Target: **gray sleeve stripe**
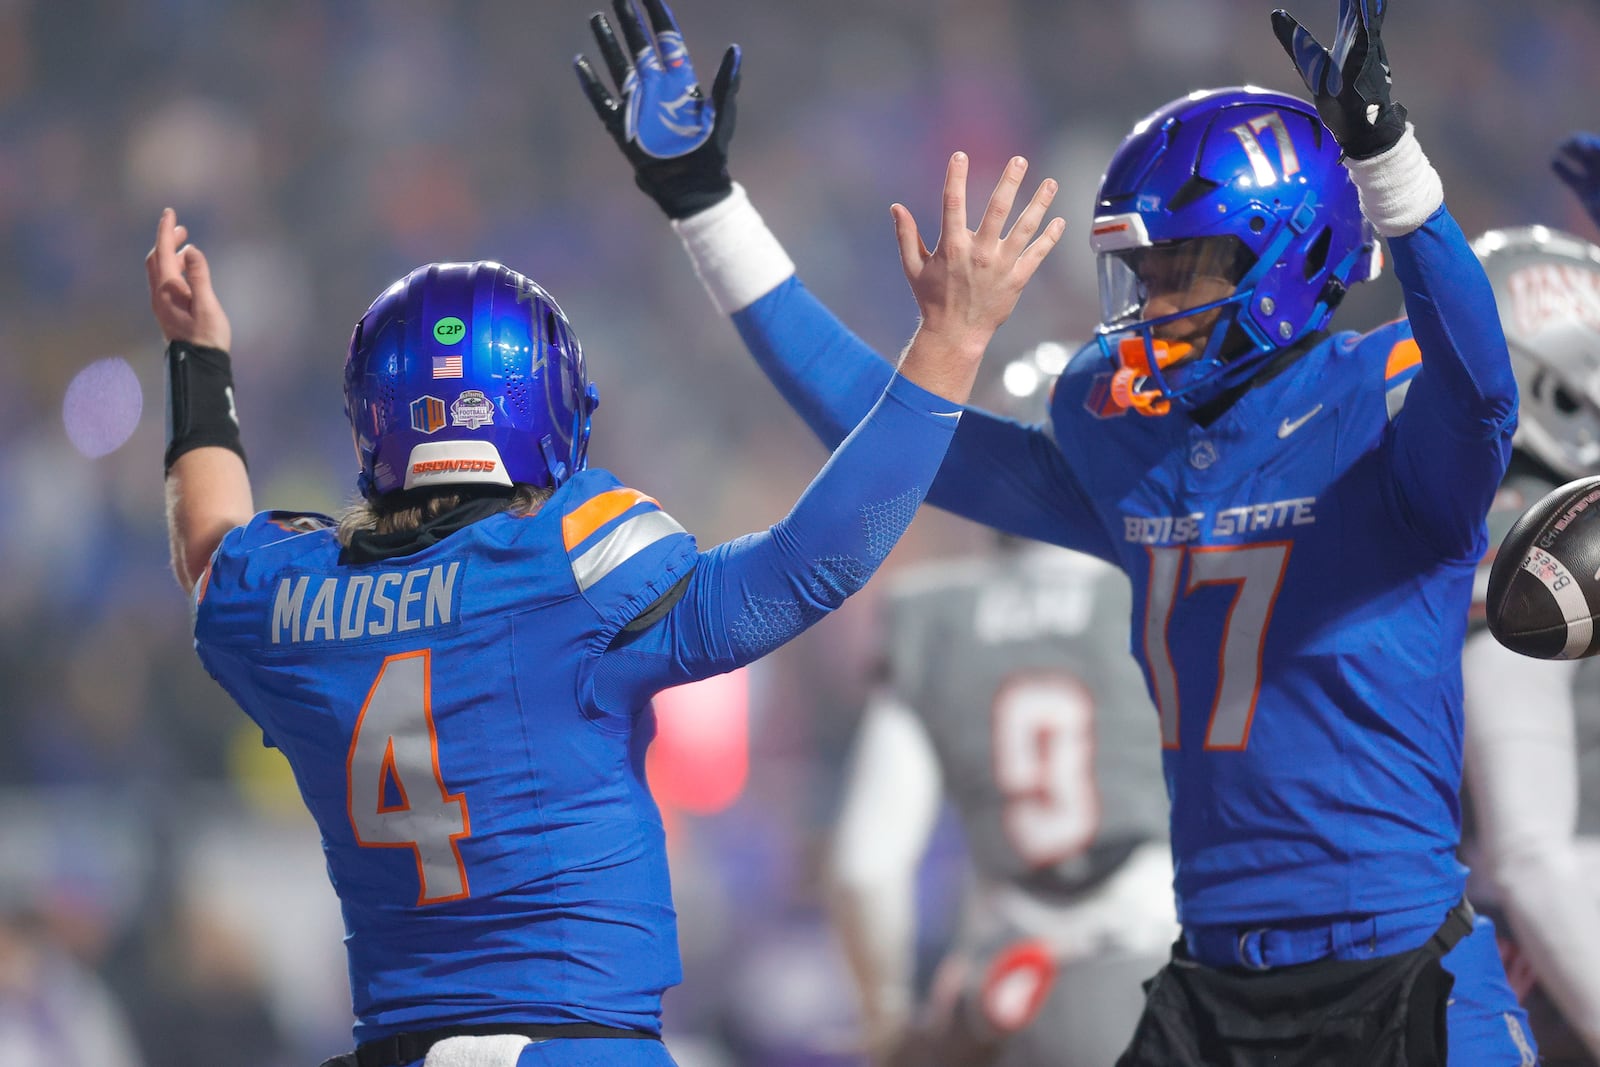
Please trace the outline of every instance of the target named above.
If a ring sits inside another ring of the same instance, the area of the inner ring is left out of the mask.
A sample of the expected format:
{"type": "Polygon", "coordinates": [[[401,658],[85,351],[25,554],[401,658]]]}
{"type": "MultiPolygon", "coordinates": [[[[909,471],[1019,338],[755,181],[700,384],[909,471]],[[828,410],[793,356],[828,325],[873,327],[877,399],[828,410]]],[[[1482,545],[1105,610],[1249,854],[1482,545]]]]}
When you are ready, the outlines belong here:
{"type": "Polygon", "coordinates": [[[573,561],[572,566],[580,590],[586,591],[641,550],[658,541],[674,534],[686,533],[683,527],[663,511],[651,510],[640,514],[626,521],[573,561]]]}
{"type": "Polygon", "coordinates": [[[1386,395],[1386,406],[1388,418],[1392,421],[1402,408],[1408,391],[1413,379],[1409,378],[1403,382],[1387,390],[1386,395]]]}

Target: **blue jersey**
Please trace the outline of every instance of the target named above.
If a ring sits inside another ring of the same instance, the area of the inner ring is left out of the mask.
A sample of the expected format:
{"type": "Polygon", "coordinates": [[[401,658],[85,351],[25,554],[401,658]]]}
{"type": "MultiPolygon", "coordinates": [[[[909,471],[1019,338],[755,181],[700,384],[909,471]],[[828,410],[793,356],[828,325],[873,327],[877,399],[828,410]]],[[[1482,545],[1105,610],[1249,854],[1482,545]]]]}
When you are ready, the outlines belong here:
{"type": "Polygon", "coordinates": [[[598,469],[575,474],[532,515],[494,514],[381,563],[344,560],[330,519],[270,512],[227,534],[197,588],[196,644],[203,663],[287,758],[322,835],[330,875],[343,909],[358,1042],[442,1026],[584,1022],[658,1033],[661,993],[681,977],[662,826],[644,778],[644,754],[655,730],[648,699],[667,686],[721,673],[760,658],[833,610],[866,582],[911,521],[962,416],[949,403],[898,376],[784,519],[769,529],[704,551],[654,501],[598,469]]]}
{"type": "MultiPolygon", "coordinates": [[[[1093,553],[1124,568],[1135,587],[1131,641],[1160,714],[1181,919],[1195,926],[1377,912],[1451,903],[1461,892],[1465,873],[1456,861],[1462,736],[1460,658],[1475,565],[1485,550],[1484,517],[1508,461],[1516,407],[1515,386],[1489,283],[1455,223],[1442,208],[1418,230],[1389,241],[1411,319],[1376,331],[1323,338],[1275,377],[1265,376],[1208,426],[1186,416],[1102,418],[1099,391],[1110,368],[1096,348],[1079,355],[1056,387],[1049,430],[968,412],[928,500],[993,526],[1093,553]]],[[[733,315],[758,361],[823,440],[835,439],[885,378],[888,369],[791,278],[733,315]]]]}
{"type": "MultiPolygon", "coordinates": [[[[1441,535],[1396,474],[1394,429],[1399,397],[1420,371],[1418,347],[1404,323],[1363,335],[1344,334],[1317,343],[1289,371],[1246,393],[1209,427],[1183,418],[1084,418],[1104,366],[1097,353],[1070,366],[1055,392],[1055,424],[1063,452],[1097,457],[1073,468],[1134,585],[1133,644],[1159,712],[1181,918],[1194,925],[1383,911],[1450,902],[1462,893],[1464,873],[1455,861],[1462,732],[1459,657],[1482,535],[1462,528],[1453,542],[1441,535]]],[[[1481,500],[1480,479],[1497,477],[1498,469],[1482,462],[1434,488],[1481,500]]]]}
{"type": "Polygon", "coordinates": [[[698,556],[692,539],[652,502],[597,470],[573,477],[538,514],[486,518],[411,556],[358,566],[342,565],[333,529],[316,519],[268,513],[228,535],[218,553],[199,607],[198,648],[206,666],[287,758],[319,830],[344,917],[359,1041],[438,1023],[585,1021],[655,1031],[661,991],[680,979],[661,820],[643,779],[643,756],[654,721],[598,707],[592,695],[599,655],[625,624],[686,575],[698,556]]]}

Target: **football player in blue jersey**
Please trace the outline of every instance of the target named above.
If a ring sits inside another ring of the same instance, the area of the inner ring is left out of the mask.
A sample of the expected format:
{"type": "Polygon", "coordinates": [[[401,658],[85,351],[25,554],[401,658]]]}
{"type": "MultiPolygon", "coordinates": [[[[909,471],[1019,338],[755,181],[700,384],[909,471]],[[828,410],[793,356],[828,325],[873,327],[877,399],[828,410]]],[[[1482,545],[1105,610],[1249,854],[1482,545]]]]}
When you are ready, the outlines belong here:
{"type": "Polygon", "coordinates": [[[661,818],[644,779],[645,752],[655,731],[649,698],[662,688],[731,670],[773,650],[834,609],[869,578],[911,520],[955,430],[985,345],[1065,226],[1043,220],[1056,185],[1045,181],[1006,233],[1021,175],[1001,181],[975,234],[966,229],[966,158],[956,153],[947,169],[942,236],[930,253],[906,208],[892,209],[922,323],[890,383],[788,515],[768,530],[703,552],[655,500],[584,462],[597,397],[576,334],[552,298],[530,279],[495,262],[428,264],[385,289],[354,327],[343,387],[356,450],[362,503],[343,518],[254,508],[233,405],[228,325],[205,260],[171,210],[163,212],[147,267],[154,311],[169,346],[168,512],[175,573],[196,601],[195,644],[205,666],[286,757],[317,825],[344,916],[358,1050],[336,1061],[357,1067],[671,1064],[660,1038],[661,994],[681,977],[661,818]]]}
{"type": "MultiPolygon", "coordinates": [[[[1485,515],[1508,462],[1517,391],[1487,278],[1443,202],[1442,184],[1390,89],[1381,0],[1342,0],[1331,51],[1281,10],[1272,25],[1315,102],[1247,87],[1192,93],[1142,118],[1112,157],[1099,189],[1091,240],[1099,259],[1104,317],[1097,341],[1074,358],[1055,390],[1048,432],[969,409],[927,499],[980,522],[1089,553],[1119,565],[1133,581],[1132,641],[1160,719],[1182,937],[1154,981],[1124,1065],[1279,1064],[1533,1064],[1537,1055],[1497,954],[1492,924],[1474,919],[1456,856],[1463,724],[1460,658],[1475,567],[1485,548],[1485,515]],[[1364,334],[1328,332],[1329,319],[1348,289],[1380,270],[1379,234],[1387,238],[1410,318],[1364,334]]],[[[741,55],[732,49],[694,117],[702,131],[668,156],[632,137],[626,116],[662,97],[652,37],[674,51],[673,88],[692,83],[677,31],[659,0],[647,0],[648,32],[626,0],[615,2],[628,54],[601,17],[590,21],[621,101],[580,58],[579,80],[589,100],[687,246],[707,287],[773,381],[825,442],[840,441],[893,371],[810,295],[726,166],[741,55]]]]}

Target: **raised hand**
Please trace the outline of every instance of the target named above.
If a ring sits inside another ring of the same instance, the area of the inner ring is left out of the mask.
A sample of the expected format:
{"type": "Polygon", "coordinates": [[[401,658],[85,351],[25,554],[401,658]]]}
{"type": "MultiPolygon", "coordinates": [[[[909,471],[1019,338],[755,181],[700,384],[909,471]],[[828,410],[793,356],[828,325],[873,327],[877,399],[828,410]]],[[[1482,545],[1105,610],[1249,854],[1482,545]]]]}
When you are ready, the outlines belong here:
{"type": "Polygon", "coordinates": [[[1321,118],[1347,156],[1354,159],[1369,159],[1382,153],[1398,142],[1406,130],[1406,109],[1390,100],[1391,76],[1380,33],[1387,5],[1386,0],[1340,0],[1340,13],[1332,51],[1324,47],[1288,13],[1282,9],[1272,12],[1273,29],[1311,94],[1321,118]]]}
{"type": "Polygon", "coordinates": [[[145,260],[153,310],[166,341],[187,341],[193,345],[228,350],[231,344],[231,326],[213,288],[207,259],[197,247],[187,243],[188,232],[185,226],[177,222],[175,212],[168,207],[160,215],[155,243],[145,260]]]}
{"type": "Polygon", "coordinates": [[[1065,220],[1056,217],[1040,233],[1040,226],[1058,187],[1053,179],[1043,181],[1008,233],[1004,231],[1028,165],[1021,156],[1011,159],[990,198],[976,232],[968,228],[967,190],[968,157],[959,151],[949,161],[944,185],[942,229],[935,248],[929,251],[909,210],[899,203],[891,207],[903,268],[922,314],[921,323],[901,369],[908,377],[941,396],[965,402],[984,351],[996,330],[1009,318],[1021,293],[1065,231],[1065,220]]]}
{"type": "Polygon", "coordinates": [[[581,87],[602,122],[633,167],[637,186],[654,200],[671,219],[684,218],[717,203],[732,191],[726,160],[735,122],[741,55],[738,45],[730,45],[723,57],[708,101],[698,84],[682,34],[664,0],[641,0],[651,25],[647,33],[630,0],[613,0],[614,13],[627,47],[625,52],[604,13],[590,16],[591,29],[618,95],[614,96],[583,54],[573,59],[581,87]]]}
{"type": "Polygon", "coordinates": [[[1593,133],[1578,132],[1571,135],[1560,144],[1551,162],[1552,169],[1580,200],[1596,225],[1600,227],[1600,137],[1593,133]]]}

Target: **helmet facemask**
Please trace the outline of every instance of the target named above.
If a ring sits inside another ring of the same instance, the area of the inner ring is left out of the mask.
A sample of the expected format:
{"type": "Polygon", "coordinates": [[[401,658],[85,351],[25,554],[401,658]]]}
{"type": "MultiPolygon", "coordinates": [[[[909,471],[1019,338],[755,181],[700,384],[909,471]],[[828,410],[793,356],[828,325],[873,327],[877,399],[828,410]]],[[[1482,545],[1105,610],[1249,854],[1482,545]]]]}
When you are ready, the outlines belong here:
{"type": "Polygon", "coordinates": [[[1514,341],[1510,346],[1513,368],[1519,383],[1519,420],[1514,444],[1532,453],[1564,478],[1580,478],[1600,470],[1600,335],[1576,325],[1552,328],[1533,341],[1544,343],[1544,350],[1537,353],[1514,341]],[[1551,358],[1552,349],[1559,357],[1562,349],[1584,355],[1576,359],[1551,358]]]}
{"type": "Polygon", "coordinates": [[[1237,238],[1223,235],[1103,252],[1098,257],[1102,323],[1099,332],[1100,347],[1118,363],[1116,392],[1123,405],[1146,415],[1166,414],[1173,398],[1186,398],[1189,386],[1250,349],[1249,339],[1236,327],[1241,305],[1248,300],[1250,289],[1240,289],[1255,265],[1255,255],[1237,238]]]}

